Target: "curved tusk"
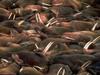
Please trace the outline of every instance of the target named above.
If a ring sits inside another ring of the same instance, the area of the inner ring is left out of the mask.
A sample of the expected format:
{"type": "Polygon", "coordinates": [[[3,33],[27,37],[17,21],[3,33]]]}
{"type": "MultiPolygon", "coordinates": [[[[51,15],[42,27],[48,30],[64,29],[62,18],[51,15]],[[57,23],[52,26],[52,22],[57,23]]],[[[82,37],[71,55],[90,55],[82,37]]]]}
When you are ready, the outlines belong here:
{"type": "Polygon", "coordinates": [[[16,17],[16,16],[14,13],[13,18],[14,21],[16,17]]]}
{"type": "Polygon", "coordinates": [[[43,52],[45,54],[50,48],[54,42],[50,42],[45,48],[43,52]]]}
{"type": "Polygon", "coordinates": [[[45,27],[49,27],[49,26],[55,18],[53,17],[52,17],[45,26],[45,27]]]}
{"type": "Polygon", "coordinates": [[[58,21],[57,20],[53,22],[52,21],[51,25],[57,23],[58,21]]]}
{"type": "Polygon", "coordinates": [[[39,47],[35,42],[35,45],[36,49],[39,49],[39,47]]]}
{"type": "Polygon", "coordinates": [[[86,70],[84,69],[89,66],[92,62],[93,61],[88,61],[84,63],[81,67],[82,70],[86,70]]]}
{"type": "Polygon", "coordinates": [[[35,14],[36,21],[39,22],[38,15],[39,14],[35,14]]]}
{"type": "Polygon", "coordinates": [[[85,44],[84,49],[86,49],[87,50],[92,43],[96,44],[94,43],[98,42],[96,41],[100,39],[100,36],[98,36],[98,37],[91,41],[91,40],[85,44]]]}
{"type": "Polygon", "coordinates": [[[99,35],[98,37],[93,40],[92,43],[96,43],[98,39],[99,41],[100,37],[99,35]]]}
{"type": "Polygon", "coordinates": [[[65,69],[63,69],[63,71],[62,75],[65,75],[65,69]]]}
{"type": "Polygon", "coordinates": [[[61,71],[63,68],[64,67],[62,67],[58,70],[57,75],[59,75],[61,71]]]}
{"type": "Polygon", "coordinates": [[[43,22],[41,18],[39,13],[37,13],[38,20],[43,24],[43,22]]]}
{"type": "Polygon", "coordinates": [[[1,62],[5,62],[8,63],[9,61],[5,59],[1,58],[1,62]]]}
{"type": "Polygon", "coordinates": [[[11,18],[12,14],[11,12],[8,18],[9,20],[11,18]]]}
{"type": "Polygon", "coordinates": [[[92,30],[93,32],[95,30],[97,25],[98,25],[98,22],[96,22],[93,27],[92,30]]]}
{"type": "Polygon", "coordinates": [[[22,21],[18,22],[18,26],[19,26],[23,25],[21,24],[24,23],[24,20],[20,20],[22,21]]]}
{"type": "Polygon", "coordinates": [[[23,71],[23,67],[18,71],[21,72],[23,71]]]}
{"type": "Polygon", "coordinates": [[[42,2],[41,4],[43,5],[50,6],[52,5],[42,2]]]}
{"type": "Polygon", "coordinates": [[[53,21],[55,18],[53,16],[48,22],[48,23],[53,21]]]}
{"type": "Polygon", "coordinates": [[[87,50],[92,43],[90,40],[89,42],[87,42],[83,48],[86,50],[87,50]]]}
{"type": "Polygon", "coordinates": [[[34,66],[34,68],[39,68],[37,69],[43,70],[44,68],[38,66],[34,66]]]}

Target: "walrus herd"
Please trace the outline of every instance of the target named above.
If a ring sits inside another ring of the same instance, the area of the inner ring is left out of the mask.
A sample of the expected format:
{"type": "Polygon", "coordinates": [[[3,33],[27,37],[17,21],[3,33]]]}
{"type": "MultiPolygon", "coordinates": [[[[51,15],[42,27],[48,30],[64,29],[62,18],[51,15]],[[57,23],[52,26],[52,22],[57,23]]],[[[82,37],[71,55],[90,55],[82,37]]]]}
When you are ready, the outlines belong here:
{"type": "Polygon", "coordinates": [[[0,75],[100,75],[100,23],[100,0],[0,0],[0,75]]]}

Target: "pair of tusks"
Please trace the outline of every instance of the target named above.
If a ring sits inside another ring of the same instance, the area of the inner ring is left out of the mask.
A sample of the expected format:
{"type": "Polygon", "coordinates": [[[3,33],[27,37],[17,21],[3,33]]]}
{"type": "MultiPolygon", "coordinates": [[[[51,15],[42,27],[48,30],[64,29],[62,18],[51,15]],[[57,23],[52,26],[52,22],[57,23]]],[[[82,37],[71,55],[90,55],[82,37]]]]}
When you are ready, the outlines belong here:
{"type": "MultiPolygon", "coordinates": [[[[85,71],[85,70],[92,62],[93,61],[88,61],[86,62],[81,66],[81,70],[79,71],[85,71]]],[[[62,68],[64,67],[62,67],[58,70],[57,75],[59,75],[62,69],[62,75],[65,75],[66,70],[64,69],[62,68]]],[[[72,72],[69,66],[67,64],[67,70],[71,72],[70,74],[72,74],[72,72]]]]}
{"type": "MultiPolygon", "coordinates": [[[[31,67],[35,70],[38,71],[37,68],[41,70],[45,69],[44,68],[37,66],[33,66],[35,67],[31,67]]],[[[21,72],[24,70],[24,67],[23,67],[18,71],[21,72]]]]}
{"type": "Polygon", "coordinates": [[[100,36],[99,36],[93,40],[91,40],[85,44],[84,49],[87,50],[91,44],[95,44],[99,39],[100,41],[100,36]]]}
{"type": "Polygon", "coordinates": [[[67,64],[65,69],[64,67],[62,67],[58,70],[57,75],[60,75],[61,70],[62,71],[62,75],[65,75],[66,71],[66,68],[68,72],[70,72],[70,75],[72,75],[72,72],[69,66],[67,64]]]}
{"type": "MultiPolygon", "coordinates": [[[[12,13],[11,12],[8,18],[8,19],[12,19],[10,18],[13,17],[13,21],[14,19],[15,21],[16,15],[12,13]]],[[[22,20],[18,22],[18,26],[21,26],[22,23],[24,23],[24,20],[22,20]]]]}
{"type": "MultiPolygon", "coordinates": [[[[45,48],[44,47],[43,54],[45,55],[53,44],[55,43],[53,42],[49,42],[45,48]]],[[[38,50],[39,48],[39,47],[35,42],[35,46],[38,50]]]]}
{"type": "MultiPolygon", "coordinates": [[[[81,75],[82,74],[83,75],[84,74],[84,72],[86,73],[87,72],[87,69],[86,68],[92,63],[92,61],[88,61],[83,64],[80,68],[80,69],[77,75],[81,75]],[[82,73],[83,73],[83,74],[82,73]]],[[[84,75],[90,75],[90,73],[88,73],[84,75]]]]}
{"type": "MultiPolygon", "coordinates": [[[[21,14],[21,10],[24,9],[22,7],[20,8],[15,9],[15,13],[17,14],[21,14]]],[[[9,19],[11,19],[12,16],[14,21],[16,17],[16,15],[15,14],[11,12],[8,18],[9,19]]]]}
{"type": "Polygon", "coordinates": [[[11,16],[13,20],[15,20],[16,16],[16,15],[12,13],[11,12],[8,18],[9,19],[11,19],[11,16]]]}
{"type": "Polygon", "coordinates": [[[43,25],[43,22],[41,18],[39,13],[38,13],[36,14],[35,15],[36,20],[39,24],[40,21],[43,25]]]}
{"type": "Polygon", "coordinates": [[[54,17],[52,17],[45,26],[45,27],[49,27],[49,26],[54,24],[58,22],[54,17]]]}
{"type": "Polygon", "coordinates": [[[58,71],[57,74],[58,75],[60,74],[61,70],[63,70],[62,75],[65,75],[65,68],[64,70],[62,66],[58,71]]]}
{"type": "Polygon", "coordinates": [[[44,54],[46,54],[50,48],[54,43],[55,42],[51,42],[44,48],[43,53],[44,54]]]}
{"type": "Polygon", "coordinates": [[[81,66],[81,70],[85,71],[84,70],[92,63],[92,61],[88,61],[86,62],[81,66]]]}

